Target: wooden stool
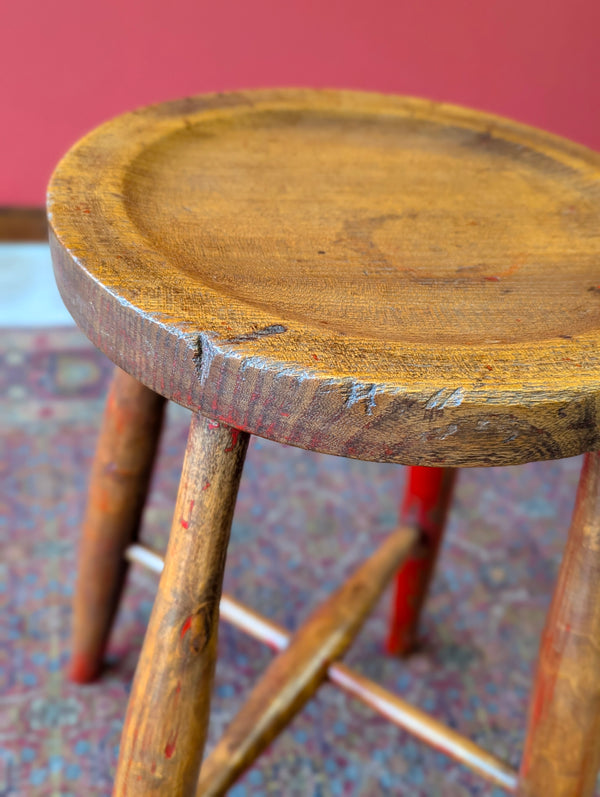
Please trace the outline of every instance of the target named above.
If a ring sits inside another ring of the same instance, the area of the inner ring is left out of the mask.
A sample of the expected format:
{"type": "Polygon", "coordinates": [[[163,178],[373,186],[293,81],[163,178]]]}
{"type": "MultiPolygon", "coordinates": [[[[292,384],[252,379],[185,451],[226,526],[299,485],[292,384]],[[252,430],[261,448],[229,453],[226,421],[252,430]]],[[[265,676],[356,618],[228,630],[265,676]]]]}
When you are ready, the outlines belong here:
{"type": "Polygon", "coordinates": [[[193,416],[164,569],[130,697],[114,793],[132,795],[221,795],[327,678],[510,791],[537,797],[592,795],[600,756],[600,455],[587,453],[567,547],[541,648],[523,762],[518,776],[490,755],[337,662],[386,584],[400,566],[396,622],[389,647],[409,650],[439,544],[455,468],[519,463],[570,456],[599,449],[600,355],[600,158],[582,147],[496,117],[423,101],[358,93],[292,90],[195,97],[148,108],[114,119],[79,142],[57,167],[49,189],[50,236],[57,281],[66,303],[83,332],[119,366],[111,389],[93,471],[75,604],[72,676],[83,681],[96,677],[125,576],[125,555],[160,570],[161,559],[134,541],[160,431],[164,397],[191,408],[193,416]],[[199,774],[216,653],[217,619],[229,531],[249,433],[328,454],[415,466],[404,514],[416,513],[414,527],[402,528],[292,637],[227,597],[220,612],[281,651],[199,774]]]}

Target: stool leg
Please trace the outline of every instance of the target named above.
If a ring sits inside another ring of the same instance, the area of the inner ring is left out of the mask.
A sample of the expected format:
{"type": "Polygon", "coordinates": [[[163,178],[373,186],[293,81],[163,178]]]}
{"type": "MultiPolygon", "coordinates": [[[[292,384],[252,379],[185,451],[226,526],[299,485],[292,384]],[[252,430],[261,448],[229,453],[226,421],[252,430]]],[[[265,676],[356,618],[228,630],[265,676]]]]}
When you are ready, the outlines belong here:
{"type": "Polygon", "coordinates": [[[216,655],[218,615],[226,553],[234,507],[249,436],[245,433],[195,415],[192,420],[175,512],[162,575],[132,688],[121,744],[114,794],[144,797],[167,794],[172,797],[194,794],[199,772],[209,714],[210,698],[216,655]]]}
{"type": "Polygon", "coordinates": [[[72,654],[70,676],[73,681],[81,683],[92,681],[100,674],[104,652],[127,572],[127,564],[123,556],[124,550],[136,537],[145,500],[161,429],[165,400],[116,367],[108,396],[100,435],[92,468],[88,501],[79,553],[78,572],[73,608],[72,654]]]}
{"type": "Polygon", "coordinates": [[[365,562],[322,604],[317,608],[290,639],[287,647],[272,661],[251,692],[245,703],[203,765],[197,792],[197,797],[221,797],[288,724],[317,691],[327,676],[330,665],[344,654],[353,641],[376,602],[394,574],[400,562],[410,554],[416,540],[415,529],[400,528],[391,534],[371,557],[365,562]]]}
{"type": "Polygon", "coordinates": [[[581,475],[571,527],[542,641],[529,715],[529,724],[517,793],[522,797],[589,797],[595,793],[596,777],[600,763],[600,453],[586,454],[581,475]]]}
{"type": "Polygon", "coordinates": [[[396,578],[395,593],[387,643],[388,653],[404,655],[412,651],[417,641],[419,619],[433,573],[444,530],[445,523],[451,500],[457,469],[413,466],[409,469],[408,480],[400,515],[402,523],[415,523],[420,533],[420,544],[413,555],[401,567],[396,578]]]}

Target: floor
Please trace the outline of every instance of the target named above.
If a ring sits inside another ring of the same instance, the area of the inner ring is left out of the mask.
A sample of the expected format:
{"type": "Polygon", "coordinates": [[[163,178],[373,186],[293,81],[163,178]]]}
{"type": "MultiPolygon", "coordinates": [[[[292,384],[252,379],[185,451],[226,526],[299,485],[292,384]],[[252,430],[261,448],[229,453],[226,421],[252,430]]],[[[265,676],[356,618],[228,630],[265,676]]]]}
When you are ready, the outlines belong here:
{"type": "MultiPolygon", "coordinates": [[[[155,578],[136,569],[132,574],[112,640],[107,670],[100,682],[88,687],[71,686],[63,676],[69,655],[70,606],[78,531],[84,504],[85,485],[111,366],[74,328],[53,286],[47,247],[36,245],[19,248],[0,247],[0,446],[0,657],[0,796],[109,797],[125,703],[156,586],[155,578]]],[[[580,460],[575,459],[509,468],[470,469],[461,473],[441,560],[424,619],[422,649],[405,663],[382,654],[388,612],[388,595],[380,604],[346,659],[353,667],[425,709],[517,767],[520,756],[533,663],[572,508],[580,460]]],[[[225,589],[290,630],[354,568],[395,524],[395,508],[404,477],[404,469],[313,454],[253,439],[235,512],[225,589]]],[[[229,794],[233,797],[376,797],[459,797],[503,794],[327,685],[229,794]]],[[[266,649],[226,625],[221,629],[209,748],[215,743],[271,656],[266,649]]],[[[145,540],[163,549],[178,480],[189,415],[172,405],[144,526],[145,540]]]]}

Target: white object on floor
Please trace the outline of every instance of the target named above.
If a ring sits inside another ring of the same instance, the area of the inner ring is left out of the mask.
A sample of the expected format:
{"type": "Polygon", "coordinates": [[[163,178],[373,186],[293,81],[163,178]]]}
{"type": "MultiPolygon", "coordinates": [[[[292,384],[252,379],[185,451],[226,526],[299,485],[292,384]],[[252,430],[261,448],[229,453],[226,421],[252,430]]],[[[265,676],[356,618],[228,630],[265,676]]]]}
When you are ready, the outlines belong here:
{"type": "Polygon", "coordinates": [[[40,327],[73,325],[73,320],[64,305],[55,284],[48,243],[0,243],[0,327],[40,327]]]}

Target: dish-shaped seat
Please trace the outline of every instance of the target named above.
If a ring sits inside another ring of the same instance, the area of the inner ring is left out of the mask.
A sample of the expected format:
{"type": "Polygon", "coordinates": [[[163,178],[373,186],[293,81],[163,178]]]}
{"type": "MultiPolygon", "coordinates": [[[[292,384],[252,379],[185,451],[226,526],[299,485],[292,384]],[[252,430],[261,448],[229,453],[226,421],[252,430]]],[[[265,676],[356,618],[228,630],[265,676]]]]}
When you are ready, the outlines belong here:
{"type": "Polygon", "coordinates": [[[80,326],[115,362],[152,389],[192,409],[260,436],[328,453],[379,461],[456,466],[516,463],[571,455],[597,447],[600,386],[600,159],[590,151],[544,133],[488,115],[424,101],[360,93],[294,90],[204,96],[156,106],[114,119],[84,138],[58,166],[49,189],[49,214],[57,279],[64,299],[80,326]]]}

